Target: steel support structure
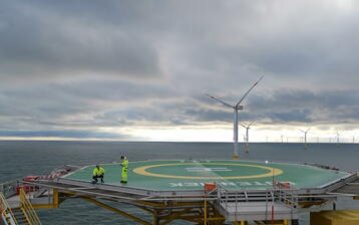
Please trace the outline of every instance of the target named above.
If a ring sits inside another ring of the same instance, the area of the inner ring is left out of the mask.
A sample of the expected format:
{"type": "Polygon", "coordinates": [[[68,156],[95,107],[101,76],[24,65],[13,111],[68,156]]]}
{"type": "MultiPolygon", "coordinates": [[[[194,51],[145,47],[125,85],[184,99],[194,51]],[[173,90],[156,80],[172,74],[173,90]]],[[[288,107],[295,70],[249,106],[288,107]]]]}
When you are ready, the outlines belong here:
{"type": "MultiPolygon", "coordinates": [[[[352,183],[359,183],[358,177],[355,174],[343,180],[338,181],[320,189],[292,190],[283,190],[279,189],[259,191],[257,190],[248,190],[228,191],[219,187],[212,193],[198,192],[154,192],[142,190],[122,189],[119,190],[101,186],[96,188],[75,183],[71,184],[56,182],[27,182],[26,185],[34,185],[37,191],[31,194],[30,202],[36,208],[56,208],[65,200],[75,198],[79,198],[115,213],[143,225],[165,225],[177,220],[185,220],[200,225],[220,225],[230,221],[228,217],[225,218],[220,206],[228,202],[242,207],[244,203],[261,201],[264,205],[270,201],[275,202],[271,197],[276,198],[276,201],[289,206],[296,206],[295,209],[304,209],[314,205],[319,205],[335,200],[338,195],[334,192],[353,186],[352,183]],[[150,221],[132,214],[116,207],[111,203],[117,203],[130,205],[146,212],[152,217],[150,221]]],[[[290,222],[284,218],[280,220],[269,220],[269,216],[267,221],[263,221],[263,218],[257,220],[258,224],[270,224],[272,223],[284,225],[295,225],[298,221],[296,218],[290,217],[290,222]]],[[[233,219],[233,224],[245,225],[257,219],[250,214],[245,214],[238,208],[241,213],[240,217],[233,219]]],[[[1,191],[10,196],[9,188],[3,188],[1,191]]]]}

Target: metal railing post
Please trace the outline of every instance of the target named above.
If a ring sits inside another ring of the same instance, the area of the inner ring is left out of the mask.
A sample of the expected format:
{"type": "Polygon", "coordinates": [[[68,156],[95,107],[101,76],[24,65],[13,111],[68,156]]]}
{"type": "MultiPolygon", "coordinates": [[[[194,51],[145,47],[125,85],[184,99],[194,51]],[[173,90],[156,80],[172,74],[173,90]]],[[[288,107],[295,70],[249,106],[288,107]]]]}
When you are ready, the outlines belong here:
{"type": "Polygon", "coordinates": [[[20,196],[21,208],[22,208],[25,215],[30,225],[41,225],[41,223],[35,211],[30,202],[27,198],[24,189],[21,188],[20,191],[20,196]]]}

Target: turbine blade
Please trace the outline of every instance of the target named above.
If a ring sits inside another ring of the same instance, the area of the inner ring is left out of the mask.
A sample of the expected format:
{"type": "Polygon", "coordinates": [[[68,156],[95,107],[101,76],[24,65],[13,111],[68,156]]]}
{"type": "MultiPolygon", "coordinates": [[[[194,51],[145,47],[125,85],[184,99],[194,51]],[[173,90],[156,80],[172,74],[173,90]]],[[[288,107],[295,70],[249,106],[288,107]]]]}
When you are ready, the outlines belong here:
{"type": "Polygon", "coordinates": [[[224,105],[231,108],[234,108],[234,106],[230,105],[230,104],[225,102],[222,100],[208,94],[206,94],[208,97],[223,104],[224,105]]]}
{"type": "Polygon", "coordinates": [[[259,80],[254,83],[251,87],[242,97],[238,102],[236,105],[237,108],[240,104],[250,92],[263,78],[265,76],[261,76],[259,80]]]}
{"type": "Polygon", "coordinates": [[[256,121],[252,121],[248,126],[248,127],[252,126],[255,122],[256,121]]]}
{"type": "Polygon", "coordinates": [[[247,127],[243,124],[240,124],[240,126],[244,127],[245,128],[247,127]]]}

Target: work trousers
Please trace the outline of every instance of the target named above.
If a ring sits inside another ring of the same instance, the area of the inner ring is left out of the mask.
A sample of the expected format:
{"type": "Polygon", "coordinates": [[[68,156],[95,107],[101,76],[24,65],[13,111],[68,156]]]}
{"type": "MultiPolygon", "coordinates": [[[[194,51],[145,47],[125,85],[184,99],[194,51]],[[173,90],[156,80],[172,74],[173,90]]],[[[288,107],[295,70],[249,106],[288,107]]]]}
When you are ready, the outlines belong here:
{"type": "Polygon", "coordinates": [[[127,183],[127,167],[123,167],[121,173],[121,183],[127,183]]]}
{"type": "Polygon", "coordinates": [[[105,183],[104,182],[103,178],[104,180],[104,174],[100,175],[95,175],[92,177],[95,183],[99,182],[98,181],[98,177],[99,178],[101,179],[101,183],[105,183]]]}

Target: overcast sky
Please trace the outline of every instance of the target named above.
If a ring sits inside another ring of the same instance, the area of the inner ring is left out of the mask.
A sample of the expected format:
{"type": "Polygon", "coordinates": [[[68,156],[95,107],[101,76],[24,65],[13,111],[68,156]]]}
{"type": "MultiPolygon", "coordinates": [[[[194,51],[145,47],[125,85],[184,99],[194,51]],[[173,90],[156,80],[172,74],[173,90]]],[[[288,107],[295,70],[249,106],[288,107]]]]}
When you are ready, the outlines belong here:
{"type": "Polygon", "coordinates": [[[293,137],[301,135],[298,129],[311,127],[316,136],[326,138],[335,134],[337,130],[351,138],[357,134],[359,121],[359,2],[355,0],[280,0],[261,1],[257,0],[155,1],[126,1],[120,0],[96,1],[0,0],[0,138],[7,139],[15,137],[29,139],[94,139],[184,141],[231,141],[232,111],[205,96],[206,92],[234,104],[261,75],[265,77],[243,103],[244,109],[240,114],[241,123],[256,121],[253,134],[258,140],[290,132],[293,137]]]}

